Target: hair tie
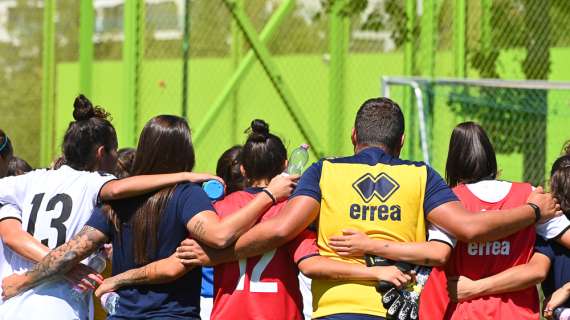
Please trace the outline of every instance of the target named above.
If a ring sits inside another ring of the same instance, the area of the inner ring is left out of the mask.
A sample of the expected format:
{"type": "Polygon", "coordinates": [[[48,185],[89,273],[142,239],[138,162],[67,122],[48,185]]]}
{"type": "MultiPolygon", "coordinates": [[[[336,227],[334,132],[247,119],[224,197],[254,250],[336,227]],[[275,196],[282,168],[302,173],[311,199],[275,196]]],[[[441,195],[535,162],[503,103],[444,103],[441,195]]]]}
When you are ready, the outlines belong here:
{"type": "Polygon", "coordinates": [[[9,139],[7,135],[3,138],[5,138],[3,143],[0,147],[0,152],[2,152],[7,145],[9,141],[9,139]]]}

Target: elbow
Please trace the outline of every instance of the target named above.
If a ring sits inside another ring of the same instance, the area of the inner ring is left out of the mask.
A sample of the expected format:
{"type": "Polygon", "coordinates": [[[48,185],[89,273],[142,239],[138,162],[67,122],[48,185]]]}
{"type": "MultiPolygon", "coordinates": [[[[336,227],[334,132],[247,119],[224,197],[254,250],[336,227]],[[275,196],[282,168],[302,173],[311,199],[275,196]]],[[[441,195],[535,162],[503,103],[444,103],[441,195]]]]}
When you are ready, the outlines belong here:
{"type": "Polygon", "coordinates": [[[544,269],[539,269],[535,270],[534,275],[534,284],[538,284],[542,282],[546,279],[549,270],[542,268],[544,269]]]}
{"type": "Polygon", "coordinates": [[[449,253],[444,255],[439,255],[433,258],[432,262],[432,266],[442,266],[446,265],[449,259],[450,255],[449,253]]]}
{"type": "Polygon", "coordinates": [[[476,225],[472,224],[465,224],[461,226],[461,227],[456,233],[455,235],[458,240],[466,243],[473,242],[477,242],[484,241],[484,234],[476,225]]]}
{"type": "Polygon", "coordinates": [[[234,243],[237,239],[238,238],[236,233],[230,232],[219,232],[209,241],[208,245],[214,249],[223,249],[228,247],[234,243]]]}
{"type": "Polygon", "coordinates": [[[1,239],[4,245],[11,249],[12,251],[16,251],[16,252],[18,251],[14,249],[16,248],[18,242],[15,236],[12,235],[14,234],[8,234],[10,235],[3,236],[1,239]]]}
{"type": "Polygon", "coordinates": [[[122,192],[119,187],[114,183],[110,182],[105,185],[101,191],[99,196],[102,201],[106,201],[115,200],[119,199],[122,192]]]}

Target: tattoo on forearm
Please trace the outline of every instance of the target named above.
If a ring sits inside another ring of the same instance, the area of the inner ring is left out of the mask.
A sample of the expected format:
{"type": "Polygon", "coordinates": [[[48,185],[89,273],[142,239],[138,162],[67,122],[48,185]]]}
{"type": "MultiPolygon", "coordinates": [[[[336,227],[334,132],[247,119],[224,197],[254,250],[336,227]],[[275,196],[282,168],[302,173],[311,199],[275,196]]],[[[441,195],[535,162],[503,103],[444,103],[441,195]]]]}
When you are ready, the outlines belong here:
{"type": "Polygon", "coordinates": [[[25,274],[29,277],[29,282],[26,288],[32,287],[41,281],[46,280],[54,276],[66,273],[70,270],[80,261],[96,250],[99,246],[105,242],[106,238],[101,236],[101,232],[96,229],[89,226],[84,226],[82,230],[73,238],[68,242],[53,250],[41,261],[25,274]]]}
{"type": "MultiPolygon", "coordinates": [[[[168,274],[159,273],[158,268],[158,264],[161,262],[155,262],[136,269],[132,269],[115,276],[115,284],[117,288],[147,284],[160,284],[170,282],[174,280],[171,276],[167,275],[168,274]]],[[[177,276],[182,276],[183,274],[182,272],[177,276]]]]}

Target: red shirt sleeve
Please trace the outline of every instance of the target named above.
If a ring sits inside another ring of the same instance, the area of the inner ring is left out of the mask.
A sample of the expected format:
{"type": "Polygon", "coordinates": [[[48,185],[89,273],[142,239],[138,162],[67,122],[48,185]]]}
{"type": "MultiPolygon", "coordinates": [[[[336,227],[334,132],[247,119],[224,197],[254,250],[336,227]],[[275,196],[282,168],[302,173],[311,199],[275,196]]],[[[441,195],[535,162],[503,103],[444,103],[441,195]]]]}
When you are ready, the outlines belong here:
{"type": "Polygon", "coordinates": [[[314,256],[319,255],[319,251],[317,245],[316,235],[315,232],[308,230],[304,230],[295,238],[287,244],[287,249],[294,262],[297,264],[302,260],[306,258],[314,256]]]}

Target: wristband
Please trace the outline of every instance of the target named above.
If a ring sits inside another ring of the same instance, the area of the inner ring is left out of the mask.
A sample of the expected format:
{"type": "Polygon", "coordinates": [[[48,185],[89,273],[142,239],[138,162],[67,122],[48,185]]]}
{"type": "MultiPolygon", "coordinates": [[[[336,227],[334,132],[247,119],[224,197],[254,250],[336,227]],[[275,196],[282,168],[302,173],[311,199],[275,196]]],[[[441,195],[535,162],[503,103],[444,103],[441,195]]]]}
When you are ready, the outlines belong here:
{"type": "Polygon", "coordinates": [[[265,188],[261,190],[263,191],[261,192],[264,192],[272,201],[272,202],[274,206],[277,202],[276,199],[272,193],[266,188],[265,188]]]}
{"type": "Polygon", "coordinates": [[[541,218],[541,211],[539,207],[535,204],[533,203],[526,203],[534,210],[535,216],[535,223],[537,223],[541,218]]]}

